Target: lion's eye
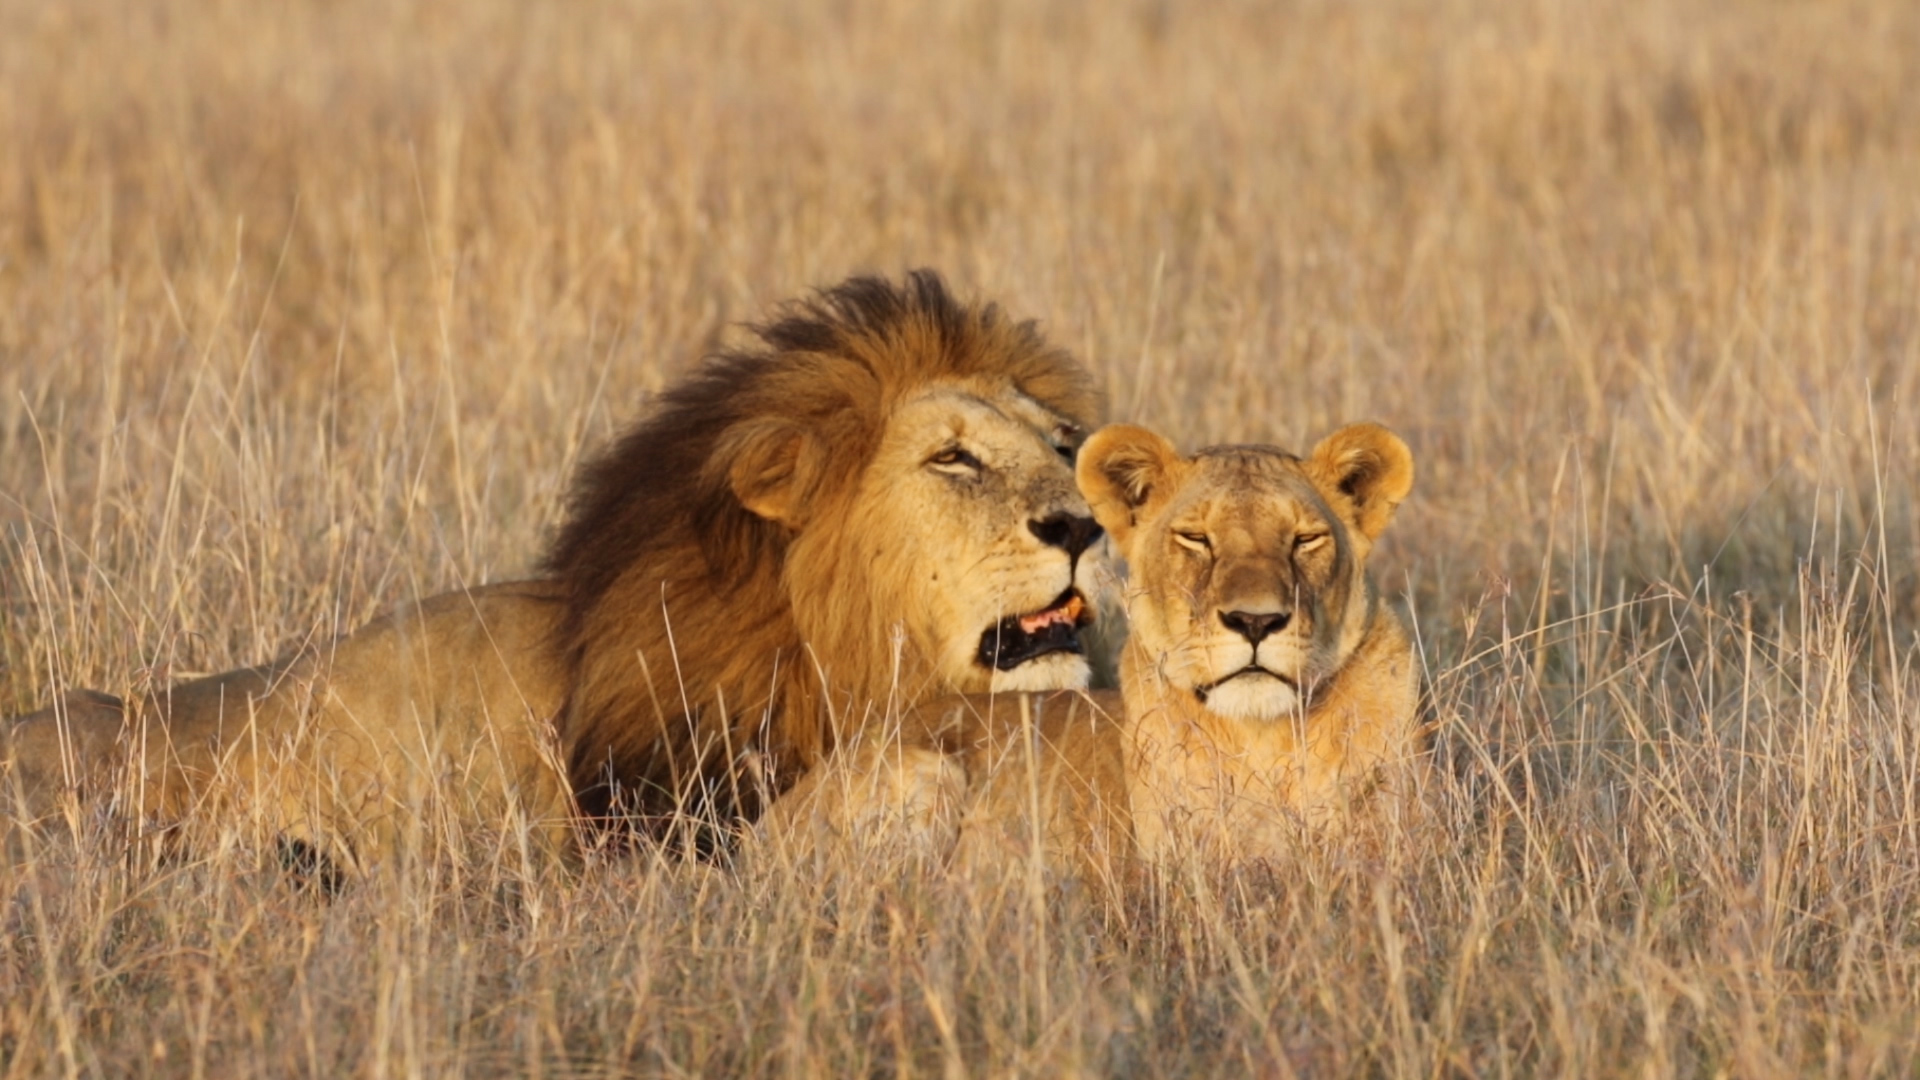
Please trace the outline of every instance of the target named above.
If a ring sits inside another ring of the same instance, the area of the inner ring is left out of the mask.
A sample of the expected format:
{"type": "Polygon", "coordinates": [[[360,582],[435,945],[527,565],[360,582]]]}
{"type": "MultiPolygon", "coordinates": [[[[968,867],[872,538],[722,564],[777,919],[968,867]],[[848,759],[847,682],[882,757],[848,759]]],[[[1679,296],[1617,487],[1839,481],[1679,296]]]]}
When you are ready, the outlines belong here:
{"type": "Polygon", "coordinates": [[[1297,535],[1294,540],[1294,548],[1297,553],[1306,553],[1317,549],[1325,544],[1329,538],[1329,534],[1324,532],[1317,533],[1305,533],[1297,535]]]}
{"type": "Polygon", "coordinates": [[[926,464],[940,470],[950,472],[977,472],[982,470],[983,466],[980,460],[973,454],[959,447],[948,447],[929,458],[926,464]]]}
{"type": "Polygon", "coordinates": [[[1210,552],[1210,541],[1206,534],[1202,532],[1175,531],[1174,536],[1176,542],[1185,547],[1198,552],[1210,552]]]}
{"type": "Polygon", "coordinates": [[[1072,464],[1076,462],[1078,447],[1070,444],[1063,444],[1056,446],[1056,451],[1067,463],[1072,464]]]}

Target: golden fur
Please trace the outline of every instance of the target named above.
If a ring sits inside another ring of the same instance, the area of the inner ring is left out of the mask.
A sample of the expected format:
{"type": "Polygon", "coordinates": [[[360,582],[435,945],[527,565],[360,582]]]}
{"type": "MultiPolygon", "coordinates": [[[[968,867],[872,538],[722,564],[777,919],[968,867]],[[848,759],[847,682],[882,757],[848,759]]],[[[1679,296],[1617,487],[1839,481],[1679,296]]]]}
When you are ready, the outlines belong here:
{"type": "Polygon", "coordinates": [[[1075,635],[1093,616],[1075,585],[1098,530],[1075,487],[1070,460],[1099,407],[1086,370],[1024,322],[954,300],[936,275],[922,270],[900,284],[859,277],[789,307],[757,331],[760,347],[715,356],[663,394],[646,417],[581,472],[540,580],[437,596],[336,642],[279,662],[187,683],[127,709],[109,697],[82,697],[0,729],[9,771],[31,805],[48,806],[59,791],[115,784],[142,819],[175,821],[206,805],[245,803],[267,830],[349,853],[383,850],[420,830],[524,820],[564,845],[578,816],[661,827],[691,812],[709,821],[754,814],[765,791],[779,792],[881,704],[956,692],[1085,686],[1089,671],[1075,635]]]}
{"type": "Polygon", "coordinates": [[[62,809],[111,810],[143,826],[244,829],[264,845],[297,840],[341,865],[352,866],[431,836],[458,841],[477,829],[551,853],[570,850],[572,806],[553,748],[551,721],[563,697],[564,675],[549,643],[563,608],[551,583],[524,582],[439,595],[376,620],[347,637],[262,666],[226,672],[173,686],[129,706],[107,695],[81,692],[5,728],[3,751],[15,789],[0,793],[3,804],[39,817],[62,809]]]}
{"type": "Polygon", "coordinates": [[[884,826],[936,849],[959,840],[963,860],[997,856],[1036,843],[1105,877],[1135,853],[1154,863],[1187,853],[1231,861],[1282,854],[1302,828],[1337,827],[1374,808],[1381,781],[1392,783],[1417,750],[1415,665],[1412,649],[1396,618],[1378,602],[1364,570],[1371,547],[1412,485],[1412,459],[1403,443],[1382,427],[1362,423],[1332,433],[1305,460],[1267,446],[1218,447],[1185,458],[1151,431],[1121,424],[1096,433],[1081,453],[1078,484],[1131,569],[1126,596],[1131,633],[1121,658],[1121,692],[963,697],[908,711],[895,738],[864,748],[777,809],[775,824],[788,833],[814,824],[844,834],[884,826]]]}

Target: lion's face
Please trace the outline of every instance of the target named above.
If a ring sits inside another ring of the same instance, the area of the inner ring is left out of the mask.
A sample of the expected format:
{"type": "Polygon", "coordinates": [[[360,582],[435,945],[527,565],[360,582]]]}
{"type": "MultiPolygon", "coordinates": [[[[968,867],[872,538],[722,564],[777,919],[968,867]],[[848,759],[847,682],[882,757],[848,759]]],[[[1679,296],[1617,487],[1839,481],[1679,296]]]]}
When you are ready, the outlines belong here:
{"type": "Polygon", "coordinates": [[[1083,688],[1090,677],[1079,634],[1095,615],[1084,590],[1101,532],[1074,483],[1072,460],[1085,435],[1079,427],[1004,381],[939,382],[919,389],[893,410],[837,535],[821,539],[858,570],[841,579],[862,578],[877,613],[890,624],[901,626],[940,679],[959,692],[1083,688]]]}
{"type": "Polygon", "coordinates": [[[1319,684],[1340,669],[1362,638],[1371,614],[1364,568],[1371,546],[1412,484],[1412,462],[1404,443],[1380,426],[1361,423],[1334,432],[1306,460],[1270,447],[1221,447],[1184,459],[1162,437],[1122,424],[1097,433],[1083,452],[1079,475],[1082,488],[1129,563],[1128,611],[1133,639],[1173,690],[1194,695],[1210,712],[1234,720],[1269,721],[1301,711],[1319,684]]]}

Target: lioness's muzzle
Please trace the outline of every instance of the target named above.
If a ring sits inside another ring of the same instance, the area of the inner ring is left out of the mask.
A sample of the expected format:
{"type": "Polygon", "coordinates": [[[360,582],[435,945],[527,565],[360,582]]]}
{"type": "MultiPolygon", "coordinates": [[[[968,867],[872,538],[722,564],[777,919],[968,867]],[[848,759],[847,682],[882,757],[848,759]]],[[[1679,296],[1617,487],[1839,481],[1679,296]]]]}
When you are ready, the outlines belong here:
{"type": "Polygon", "coordinates": [[[1204,704],[1212,692],[1228,682],[1247,676],[1262,676],[1271,678],[1297,691],[1299,687],[1298,681],[1290,676],[1256,664],[1251,664],[1212,682],[1195,687],[1193,692],[1198,700],[1204,704]]]}

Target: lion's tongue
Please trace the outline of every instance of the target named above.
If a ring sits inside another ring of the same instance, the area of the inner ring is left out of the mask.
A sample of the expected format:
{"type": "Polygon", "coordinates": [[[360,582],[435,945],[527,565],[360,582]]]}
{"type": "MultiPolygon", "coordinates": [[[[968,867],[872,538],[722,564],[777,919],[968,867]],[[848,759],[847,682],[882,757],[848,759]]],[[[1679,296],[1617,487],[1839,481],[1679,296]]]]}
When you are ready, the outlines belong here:
{"type": "Polygon", "coordinates": [[[1031,635],[1050,626],[1062,624],[1075,625],[1084,608],[1084,601],[1077,595],[1072,595],[1064,604],[1036,613],[1020,617],[1018,621],[1021,631],[1031,635]]]}

